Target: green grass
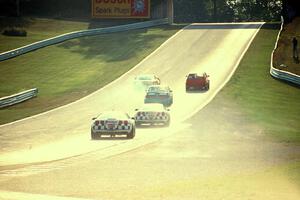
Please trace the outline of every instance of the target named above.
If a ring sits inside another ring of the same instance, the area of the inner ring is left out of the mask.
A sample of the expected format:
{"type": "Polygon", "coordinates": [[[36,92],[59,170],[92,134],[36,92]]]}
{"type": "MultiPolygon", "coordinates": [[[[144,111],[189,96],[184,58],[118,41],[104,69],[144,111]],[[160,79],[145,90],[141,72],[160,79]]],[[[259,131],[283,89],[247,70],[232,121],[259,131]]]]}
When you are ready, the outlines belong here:
{"type": "Polygon", "coordinates": [[[292,22],[293,23],[285,24],[282,32],[281,33],[280,38],[278,42],[278,46],[274,54],[274,67],[278,68],[279,69],[291,72],[300,75],[300,63],[296,60],[293,59],[292,45],[292,41],[293,37],[296,37],[298,41],[298,47],[299,55],[297,56],[300,56],[300,17],[296,17],[292,22]],[[280,67],[283,63],[286,67],[280,67]]]}
{"type": "Polygon", "coordinates": [[[87,37],[72,40],[59,44],[47,47],[6,61],[0,62],[0,95],[1,97],[13,94],[28,89],[36,87],[39,89],[38,97],[26,102],[0,110],[0,122],[1,124],[19,119],[39,113],[68,103],[80,98],[102,87],[123,74],[133,67],[153,51],[168,38],[182,28],[182,26],[172,26],[167,25],[152,28],[136,30],[112,34],[87,37]]]}
{"type": "Polygon", "coordinates": [[[0,34],[0,52],[4,52],[10,50],[42,40],[46,39],[62,34],[74,31],[83,30],[88,29],[90,23],[84,22],[80,22],[50,19],[34,18],[23,18],[19,19],[13,18],[5,18],[0,20],[0,33],[7,27],[12,26],[20,27],[24,28],[27,32],[27,37],[17,37],[7,36],[0,34]]]}
{"type": "MultiPolygon", "coordinates": [[[[97,21],[89,20],[91,21],[73,21],[53,19],[41,18],[29,18],[31,17],[17,18],[10,17],[2,18],[0,16],[0,33],[4,30],[9,27],[17,27],[23,29],[27,31],[27,37],[21,37],[7,36],[0,34],[0,53],[33,43],[39,41],[53,37],[63,34],[75,31],[113,26],[127,23],[129,22],[125,20],[97,21]]],[[[136,21],[131,21],[128,23],[133,23],[136,21]]]]}
{"type": "Polygon", "coordinates": [[[269,75],[270,63],[270,58],[278,32],[278,25],[274,24],[265,24],[259,32],[241,62],[236,72],[224,89],[217,95],[215,103],[223,103],[225,98],[228,101],[227,106],[234,108],[238,108],[250,121],[259,126],[262,127],[262,132],[277,139],[288,142],[300,142],[300,90],[296,87],[274,79],[269,75]]]}

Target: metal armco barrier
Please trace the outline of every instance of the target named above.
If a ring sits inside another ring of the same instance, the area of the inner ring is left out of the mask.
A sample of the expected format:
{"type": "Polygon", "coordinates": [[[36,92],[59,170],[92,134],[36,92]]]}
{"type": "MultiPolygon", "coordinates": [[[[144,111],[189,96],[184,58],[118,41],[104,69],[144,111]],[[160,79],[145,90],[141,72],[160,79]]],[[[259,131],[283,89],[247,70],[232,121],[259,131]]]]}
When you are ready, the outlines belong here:
{"type": "Polygon", "coordinates": [[[270,73],[273,77],[287,81],[291,82],[295,84],[300,85],[300,76],[285,71],[279,70],[275,68],[272,67],[270,71],[270,73]]]}
{"type": "Polygon", "coordinates": [[[300,85],[300,76],[289,72],[287,71],[277,69],[273,67],[273,55],[278,46],[278,42],[280,37],[280,35],[283,29],[284,21],[282,16],[281,19],[281,28],[278,34],[274,49],[271,55],[271,59],[270,72],[271,76],[273,76],[275,78],[283,80],[288,81],[295,84],[300,85]]]}
{"type": "MultiPolygon", "coordinates": [[[[85,36],[89,36],[101,34],[112,33],[131,30],[144,28],[161,25],[168,24],[169,22],[167,18],[163,19],[149,21],[136,23],[105,28],[101,28],[88,30],[78,31],[65,34],[48,39],[37,42],[9,51],[0,54],[0,61],[6,60],[41,48],[68,40],[85,36]]],[[[0,98],[0,108],[2,108],[16,104],[37,96],[38,92],[38,88],[34,88],[17,94],[5,97],[0,98]]]]}
{"type": "Polygon", "coordinates": [[[2,108],[16,104],[27,100],[31,98],[36,97],[38,93],[38,89],[36,88],[35,88],[17,94],[5,97],[0,98],[0,108],[2,108]]]}
{"type": "Polygon", "coordinates": [[[101,34],[120,32],[125,31],[144,28],[161,25],[168,24],[169,22],[167,18],[162,19],[143,22],[128,24],[111,27],[94,29],[78,31],[68,33],[61,35],[48,39],[47,39],[15,49],[0,54],[0,61],[6,60],[15,57],[44,47],[62,42],[68,40],[85,36],[89,36],[101,34]]]}

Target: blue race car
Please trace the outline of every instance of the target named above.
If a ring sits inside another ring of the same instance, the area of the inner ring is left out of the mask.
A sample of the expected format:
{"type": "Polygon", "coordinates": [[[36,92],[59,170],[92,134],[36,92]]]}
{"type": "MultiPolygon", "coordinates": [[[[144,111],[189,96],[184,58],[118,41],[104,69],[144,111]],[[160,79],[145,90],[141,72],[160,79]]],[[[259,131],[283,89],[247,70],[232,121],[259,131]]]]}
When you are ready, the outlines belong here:
{"type": "Polygon", "coordinates": [[[173,94],[171,89],[167,86],[156,85],[152,85],[151,87],[150,85],[146,92],[146,97],[145,95],[144,103],[158,103],[162,104],[166,107],[168,107],[172,105],[173,103],[173,94]]]}

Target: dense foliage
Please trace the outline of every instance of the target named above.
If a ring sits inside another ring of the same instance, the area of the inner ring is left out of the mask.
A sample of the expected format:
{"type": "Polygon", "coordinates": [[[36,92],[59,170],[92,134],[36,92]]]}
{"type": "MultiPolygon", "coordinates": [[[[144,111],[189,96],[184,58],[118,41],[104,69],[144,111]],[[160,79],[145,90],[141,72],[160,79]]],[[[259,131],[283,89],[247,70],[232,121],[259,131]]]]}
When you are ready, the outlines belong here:
{"type": "Polygon", "coordinates": [[[280,19],[281,12],[282,8],[282,0],[191,0],[187,1],[183,0],[174,0],[175,20],[180,22],[207,21],[215,21],[219,22],[226,21],[258,21],[260,20],[271,21],[280,19]]]}
{"type": "MultiPolygon", "coordinates": [[[[208,22],[215,21],[219,22],[226,21],[257,21],[261,20],[268,21],[276,20],[280,19],[283,4],[289,4],[289,2],[295,0],[174,0],[174,13],[175,21],[180,22],[208,22]]],[[[0,11],[9,15],[46,15],[56,17],[90,18],[91,10],[91,0],[49,0],[45,1],[37,0],[0,0],[0,11]]],[[[151,8],[157,8],[159,4],[166,4],[167,0],[151,0],[151,8]]],[[[166,14],[162,15],[166,17],[166,14]]]]}

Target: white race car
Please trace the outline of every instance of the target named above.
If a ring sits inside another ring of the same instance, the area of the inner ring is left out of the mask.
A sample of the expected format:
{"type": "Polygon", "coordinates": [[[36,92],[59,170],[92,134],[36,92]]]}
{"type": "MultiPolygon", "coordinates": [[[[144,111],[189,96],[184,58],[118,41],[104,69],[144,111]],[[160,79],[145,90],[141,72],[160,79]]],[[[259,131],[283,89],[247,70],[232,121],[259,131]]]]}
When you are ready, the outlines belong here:
{"type": "Polygon", "coordinates": [[[143,124],[151,124],[149,125],[158,124],[162,124],[166,126],[169,126],[170,124],[170,118],[169,109],[166,109],[162,104],[156,103],[149,103],[145,104],[139,109],[134,110],[136,111],[135,118],[134,116],[136,126],[139,126],[143,124]]]}
{"type": "Polygon", "coordinates": [[[135,77],[134,82],[135,86],[138,87],[143,87],[143,89],[148,88],[148,86],[153,85],[160,85],[160,79],[156,76],[152,74],[142,74],[144,75],[139,75],[135,77]]]}
{"type": "Polygon", "coordinates": [[[91,127],[91,138],[93,139],[97,139],[101,138],[101,136],[105,135],[109,135],[114,137],[116,135],[125,135],[128,137],[127,138],[131,139],[135,137],[135,121],[129,117],[130,116],[126,113],[117,111],[107,111],[92,119],[93,121],[91,127]]]}

